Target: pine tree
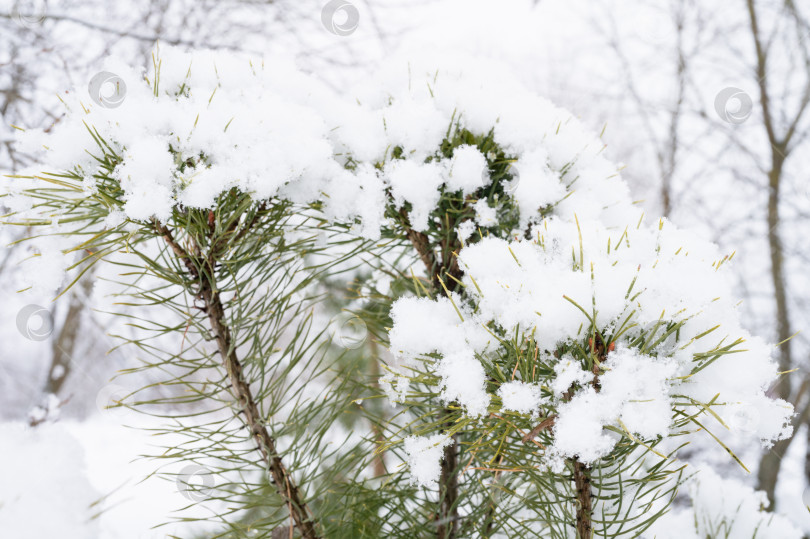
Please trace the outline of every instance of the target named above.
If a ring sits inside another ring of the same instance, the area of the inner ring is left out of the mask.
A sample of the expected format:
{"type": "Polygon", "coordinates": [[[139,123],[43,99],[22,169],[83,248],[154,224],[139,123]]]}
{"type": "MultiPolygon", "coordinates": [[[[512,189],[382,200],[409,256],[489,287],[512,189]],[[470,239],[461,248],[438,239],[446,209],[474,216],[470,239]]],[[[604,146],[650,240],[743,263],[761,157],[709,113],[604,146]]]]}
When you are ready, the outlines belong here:
{"type": "MultiPolygon", "coordinates": [[[[221,537],[639,537],[664,514],[689,473],[676,454],[692,435],[709,435],[744,466],[716,433],[750,410],[757,409],[755,432],[767,441],[786,435],[791,406],[765,397],[763,389],[776,374],[767,346],[741,329],[721,272],[731,258],[663,221],[648,225],[599,143],[575,120],[500,73],[470,76],[461,63],[438,70],[415,67],[410,84],[370,85],[366,103],[347,102],[287,66],[248,63],[231,57],[188,57],[170,49],[144,79],[120,66],[123,106],[88,107],[79,100],[67,103],[68,119],[46,140],[55,172],[19,175],[14,221],[65,237],[65,254],[83,253],[72,266],[85,271],[99,260],[118,268],[125,315],[139,336],[124,345],[138,347],[146,372],[171,394],[154,399],[148,386],[122,399],[122,405],[163,418],[162,434],[181,434],[187,442],[169,444],[159,458],[190,465],[176,479],[194,503],[206,499],[221,537]],[[193,474],[203,475],[203,487],[190,483],[193,474]],[[360,327],[359,339],[344,335],[360,327]]],[[[28,131],[22,137],[42,143],[40,134],[28,131]]]]}

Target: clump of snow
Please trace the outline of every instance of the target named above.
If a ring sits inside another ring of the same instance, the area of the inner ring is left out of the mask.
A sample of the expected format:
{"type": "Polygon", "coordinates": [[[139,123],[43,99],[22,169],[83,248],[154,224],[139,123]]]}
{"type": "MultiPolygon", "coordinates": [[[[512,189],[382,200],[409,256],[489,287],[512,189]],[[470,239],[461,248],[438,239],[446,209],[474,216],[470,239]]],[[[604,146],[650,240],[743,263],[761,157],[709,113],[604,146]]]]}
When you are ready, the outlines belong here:
{"type": "MultiPolygon", "coordinates": [[[[486,376],[482,366],[475,356],[476,352],[485,349],[490,341],[490,335],[473,321],[463,321],[448,298],[432,301],[426,298],[408,298],[397,300],[390,313],[395,323],[390,335],[391,351],[404,362],[427,354],[438,353],[442,356],[438,365],[438,372],[442,378],[442,397],[447,403],[457,400],[464,406],[469,414],[475,416],[485,414],[491,398],[486,391],[486,376]]],[[[389,395],[396,400],[404,400],[408,386],[405,378],[388,376],[383,381],[390,388],[389,395]]],[[[464,310],[461,316],[471,316],[470,312],[464,310]]]]}
{"type": "Polygon", "coordinates": [[[501,385],[498,389],[497,394],[500,398],[502,402],[502,408],[524,414],[535,415],[539,412],[540,406],[547,400],[542,397],[542,387],[537,384],[518,381],[511,381],[501,385]]]}
{"type": "Polygon", "coordinates": [[[29,258],[22,261],[21,266],[25,269],[20,274],[23,282],[33,294],[51,294],[64,283],[66,270],[73,261],[73,257],[62,253],[64,246],[59,243],[59,238],[43,236],[30,241],[27,245],[34,251],[29,258]]]}
{"type": "Polygon", "coordinates": [[[456,233],[460,241],[466,243],[468,239],[472,237],[476,230],[475,222],[471,220],[466,220],[461,223],[456,229],[456,233]]]}
{"type": "MultiPolygon", "coordinates": [[[[635,223],[614,231],[601,223],[576,219],[572,222],[552,216],[534,227],[531,240],[488,238],[464,248],[459,255],[467,291],[475,306],[474,318],[481,324],[494,323],[510,332],[519,327],[532,336],[539,348],[549,350],[565,342],[587,341],[589,322],[579,307],[592,308],[599,331],[625,323],[633,326],[608,356],[600,382],[602,393],[586,390],[561,405],[561,416],[555,429],[565,455],[603,456],[613,445],[600,427],[621,421],[630,432],[644,437],[665,436],[673,414],[670,396],[676,393],[706,404],[719,394],[718,415],[733,420],[739,406],[756,405],[758,413],[757,421],[745,427],[766,442],[789,434],[790,404],[766,397],[765,390],[778,374],[771,347],[743,329],[721,258],[714,246],[687,235],[662,220],[656,227],[635,223]],[[720,342],[728,343],[740,338],[737,353],[721,355],[693,374],[699,358],[708,358],[720,342]],[[650,344],[641,354],[628,348],[629,341],[640,336],[639,327],[656,335],[641,340],[650,344]],[[675,345],[675,334],[665,337],[666,324],[681,324],[675,345]]],[[[594,377],[569,357],[558,360],[552,357],[539,358],[550,363],[556,376],[547,382],[558,399],[575,383],[583,386],[594,377]]]]}
{"type": "MultiPolygon", "coordinates": [[[[198,52],[190,54],[173,48],[160,49],[162,64],[157,91],[153,85],[157,75],[136,69],[110,58],[104,68],[123,79],[128,89],[120,106],[111,109],[81,100],[82,91],[70,92],[65,99],[68,109],[66,117],[48,134],[32,129],[22,135],[25,147],[48,148],[41,157],[44,164],[57,171],[78,169],[85,180],[102,171],[91,155],[102,154],[85,123],[122,158],[110,176],[123,188],[124,212],[129,219],[144,221],[153,217],[166,221],[176,205],[199,208],[213,207],[217,195],[235,187],[262,200],[281,195],[304,202],[319,197],[324,178],[338,177],[344,168],[334,159],[326,122],[306,100],[321,103],[332,99],[315,79],[303,76],[288,60],[274,59],[255,63],[228,53],[198,52]]],[[[86,181],[85,189],[94,192],[97,187],[86,181]]]]}
{"type": "Polygon", "coordinates": [[[386,165],[384,173],[387,182],[391,187],[394,203],[398,206],[402,206],[405,202],[409,202],[412,208],[409,215],[412,227],[419,232],[427,228],[429,215],[439,201],[440,193],[438,189],[443,179],[443,167],[435,163],[423,163],[413,160],[393,160],[386,165]]]}
{"type": "MultiPolygon", "coordinates": [[[[493,133],[493,140],[514,162],[513,174],[520,178],[508,187],[520,211],[521,229],[538,220],[540,209],[553,205],[557,214],[569,219],[579,210],[613,226],[627,220],[637,220],[642,212],[632,204],[628,189],[614,166],[602,154],[604,144],[567,111],[560,109],[527,89],[510,73],[498,64],[480,62],[480,58],[456,56],[444,58],[431,54],[423,57],[394,58],[377,74],[373,84],[363,84],[354,90],[358,102],[355,107],[326,112],[339,126],[332,133],[337,147],[355,155],[372,156],[379,162],[389,160],[394,147],[402,150],[396,160],[407,160],[422,164],[430,156],[435,163],[443,136],[452,125],[481,136],[493,133]],[[383,125],[382,133],[367,128],[378,123],[383,125]]],[[[444,180],[423,184],[425,197],[442,182],[448,190],[461,189],[465,195],[492,182],[479,151],[467,144],[454,149],[444,180]]]]}
{"type": "Polygon", "coordinates": [[[577,384],[583,386],[592,382],[594,377],[593,373],[584,369],[579,361],[577,361],[571,357],[564,357],[554,365],[554,370],[555,376],[551,383],[551,389],[555,396],[559,398],[565,393],[571,389],[572,385],[577,384]]]}
{"type": "Polygon", "coordinates": [[[465,409],[470,416],[480,416],[486,414],[491,398],[486,389],[486,374],[480,361],[476,359],[469,350],[462,350],[458,352],[445,355],[438,365],[438,372],[442,377],[442,399],[447,403],[458,401],[465,409]]]}
{"type": "MultiPolygon", "coordinates": [[[[321,202],[327,218],[346,222],[359,221],[356,231],[367,238],[379,238],[386,206],[410,207],[409,218],[415,231],[425,230],[443,190],[469,195],[491,184],[488,159],[474,144],[457,145],[448,159],[440,147],[451,125],[482,137],[492,132],[495,142],[515,164],[510,192],[519,211],[521,228],[538,221],[538,210],[554,205],[556,213],[570,220],[576,210],[611,224],[640,216],[614,166],[601,155],[603,144],[570,114],[528,91],[511,75],[492,65],[483,71],[477,58],[395,59],[370,80],[340,96],[281,57],[257,62],[228,53],[201,51],[187,53],[171,47],[160,49],[160,77],[109,58],[104,68],[124,80],[127,90],[121,105],[113,109],[80,102],[81,91],[68,93],[66,117],[49,133],[30,129],[19,137],[23,148],[45,150],[41,161],[55,171],[77,170],[85,194],[97,193],[96,176],[103,172],[92,156],[101,153],[87,125],[121,158],[110,177],[123,188],[123,215],[132,220],[168,219],[174,207],[211,208],[220,194],[236,188],[261,201],[277,197],[300,203],[321,202]]],[[[477,221],[485,227],[495,223],[495,212],[482,201],[476,205],[477,221]]]]}
{"type": "Polygon", "coordinates": [[[592,462],[610,452],[617,441],[615,436],[602,428],[607,425],[615,426],[647,439],[666,435],[672,419],[671,399],[669,393],[669,381],[675,371],[675,365],[671,362],[642,355],[633,349],[620,348],[608,354],[604,367],[606,371],[600,378],[601,391],[597,393],[593,387],[586,387],[560,406],[559,413],[554,429],[554,449],[567,457],[578,457],[584,462],[592,462]]]}
{"type": "Polygon", "coordinates": [[[487,161],[485,157],[475,146],[467,145],[462,145],[454,149],[452,160],[449,165],[448,177],[446,183],[448,189],[452,191],[461,190],[464,195],[468,195],[472,193],[489,182],[489,176],[487,168],[487,161]]]}
{"type": "Polygon", "coordinates": [[[476,222],[483,227],[489,227],[498,223],[497,216],[495,209],[489,206],[487,200],[483,199],[477,202],[473,205],[476,215],[476,222]]]}
{"type": "Polygon", "coordinates": [[[440,298],[434,301],[427,298],[405,297],[396,301],[392,307],[391,312],[393,327],[389,335],[391,352],[401,357],[413,358],[435,352],[446,356],[458,350],[460,346],[476,351],[484,350],[491,340],[491,336],[472,319],[472,314],[463,306],[458,295],[453,295],[453,301],[447,298],[440,298]],[[459,307],[463,320],[456,311],[455,307],[459,307]]]}
{"type": "Polygon", "coordinates": [[[582,390],[571,402],[560,405],[559,416],[554,427],[554,446],[555,452],[568,457],[578,456],[581,461],[588,463],[592,462],[609,453],[619,439],[614,433],[604,430],[603,426],[616,416],[618,411],[615,407],[617,403],[608,401],[600,396],[591,386],[582,390]],[[614,405],[613,410],[606,410],[602,408],[605,404],[614,405]]]}
{"type": "Polygon", "coordinates": [[[404,448],[408,456],[407,461],[411,476],[411,483],[420,485],[427,488],[435,488],[440,474],[443,449],[452,442],[451,438],[441,434],[436,434],[428,437],[410,436],[404,440],[404,448]]]}

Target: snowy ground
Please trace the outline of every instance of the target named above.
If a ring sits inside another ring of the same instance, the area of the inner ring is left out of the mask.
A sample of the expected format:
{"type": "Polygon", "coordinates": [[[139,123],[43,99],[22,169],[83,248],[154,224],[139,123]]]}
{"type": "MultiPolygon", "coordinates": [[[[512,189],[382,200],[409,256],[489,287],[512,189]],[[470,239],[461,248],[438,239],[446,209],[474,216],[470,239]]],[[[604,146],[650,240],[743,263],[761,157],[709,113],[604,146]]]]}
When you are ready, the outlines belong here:
{"type": "MultiPolygon", "coordinates": [[[[0,529],[3,537],[22,539],[40,539],[46,537],[60,537],[66,539],[157,539],[173,535],[187,537],[201,529],[200,525],[177,523],[156,527],[172,519],[172,511],[192,504],[175,482],[151,475],[155,470],[155,463],[140,457],[155,445],[145,431],[126,427],[117,421],[102,417],[97,417],[83,422],[67,421],[43,424],[34,429],[19,423],[3,423],[0,427],[0,460],[9,464],[3,474],[0,493],[5,502],[0,512],[0,529]]],[[[201,515],[204,510],[204,501],[192,512],[201,515]]]]}

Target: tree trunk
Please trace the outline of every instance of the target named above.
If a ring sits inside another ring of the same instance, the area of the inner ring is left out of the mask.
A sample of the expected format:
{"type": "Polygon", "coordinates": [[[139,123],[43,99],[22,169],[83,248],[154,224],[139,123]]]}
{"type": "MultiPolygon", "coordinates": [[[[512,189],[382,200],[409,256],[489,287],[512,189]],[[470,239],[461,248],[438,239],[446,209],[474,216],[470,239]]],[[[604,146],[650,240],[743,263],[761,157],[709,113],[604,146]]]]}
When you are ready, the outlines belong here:
{"type": "MultiPolygon", "coordinates": [[[[779,210],[781,175],[784,162],[783,149],[776,147],[773,151],[773,167],[769,174],[768,221],[768,236],[771,266],[771,273],[776,307],[777,337],[779,344],[779,355],[778,359],[780,371],[785,372],[791,370],[793,364],[790,338],[792,334],[787,301],[787,285],[784,275],[783,261],[784,257],[784,251],[779,230],[780,221],[779,210]]],[[[773,390],[778,397],[790,401],[791,393],[791,380],[789,376],[780,376],[773,390]]]]}
{"type": "MultiPolygon", "coordinates": [[[[774,290],[777,338],[779,343],[778,363],[780,371],[787,372],[793,367],[790,337],[792,336],[787,301],[787,284],[784,276],[783,259],[783,247],[779,230],[780,219],[779,213],[780,187],[785,150],[774,144],[772,151],[772,167],[768,177],[769,181],[768,212],[768,236],[772,282],[774,290]]],[[[758,472],[758,488],[767,494],[770,510],[775,510],[775,490],[782,459],[788,448],[792,439],[786,439],[775,444],[773,448],[762,456],[758,472]]],[[[791,401],[791,385],[789,376],[781,375],[771,390],[773,394],[787,401],[791,401]]]]}
{"type": "Polygon", "coordinates": [[[84,309],[84,301],[92,287],[92,269],[80,279],[75,288],[70,292],[68,310],[63,324],[56,339],[52,343],[52,358],[47,377],[43,390],[46,395],[52,394],[57,395],[61,390],[67,377],[70,373],[72,358],[78,335],[81,328],[81,316],[84,309]]]}

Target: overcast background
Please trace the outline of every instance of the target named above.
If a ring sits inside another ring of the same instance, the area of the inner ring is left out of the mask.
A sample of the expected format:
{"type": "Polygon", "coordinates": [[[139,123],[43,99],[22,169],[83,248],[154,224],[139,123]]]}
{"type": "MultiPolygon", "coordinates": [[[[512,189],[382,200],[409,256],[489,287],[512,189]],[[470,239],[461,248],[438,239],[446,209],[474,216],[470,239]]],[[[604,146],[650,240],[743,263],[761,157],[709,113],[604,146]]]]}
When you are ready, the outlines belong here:
{"type": "MultiPolygon", "coordinates": [[[[61,120],[60,94],[72,88],[85,88],[109,55],[124,58],[134,65],[149,65],[155,41],[187,48],[227,49],[256,55],[292,54],[303,70],[314,74],[338,90],[364,78],[388,58],[404,50],[463,51],[508,63],[528,86],[574,113],[596,132],[602,131],[610,160],[626,164],[623,174],[650,217],[663,216],[718,243],[725,253],[736,252],[733,265],[748,329],[776,343],[802,330],[775,352],[785,370],[798,369],[773,391],[805,411],[809,395],[807,385],[810,314],[810,140],[810,3],[787,0],[627,0],[367,1],[118,0],[0,1],[0,174],[11,174],[34,163],[12,145],[14,126],[46,128],[61,120]]],[[[58,396],[61,429],[41,432],[28,459],[52,459],[48,473],[26,472],[0,482],[0,493],[34,492],[48,505],[86,482],[105,499],[97,507],[102,537],[164,537],[166,533],[187,534],[180,524],[149,531],[173,510],[188,504],[172,483],[155,478],[139,483],[154,467],[147,461],[134,461],[148,442],[146,434],[123,425],[149,426],[146,418],[104,411],[118,384],[110,381],[117,371],[138,365],[136,352],[118,346],[114,334],[121,332],[103,312],[110,301],[101,275],[90,276],[59,300],[31,291],[20,293],[28,247],[10,245],[26,231],[0,225],[0,422],[0,463],[17,457],[2,435],[29,423],[50,392],[58,396]]],[[[729,474],[767,489],[776,477],[756,477],[760,461],[780,470],[776,487],[777,508],[810,533],[810,518],[803,504],[810,467],[806,427],[798,424],[795,438],[765,452],[750,442],[735,448],[752,471],[750,476],[710,446],[693,450],[694,460],[709,460],[729,474]]]]}

